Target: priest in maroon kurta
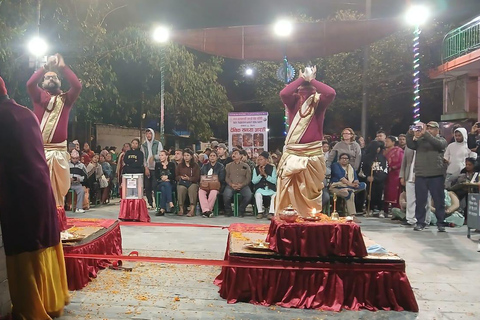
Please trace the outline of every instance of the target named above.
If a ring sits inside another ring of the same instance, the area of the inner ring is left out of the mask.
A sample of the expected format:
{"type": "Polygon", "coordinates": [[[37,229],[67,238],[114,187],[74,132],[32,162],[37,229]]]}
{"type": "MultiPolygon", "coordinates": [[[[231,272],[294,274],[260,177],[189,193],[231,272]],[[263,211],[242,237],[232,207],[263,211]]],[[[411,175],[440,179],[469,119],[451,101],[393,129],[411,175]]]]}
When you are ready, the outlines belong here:
{"type": "Polygon", "coordinates": [[[56,205],[50,181],[50,175],[45,156],[39,124],[34,114],[8,97],[3,79],[0,77],[0,143],[5,151],[0,153],[0,218],[7,265],[7,273],[14,319],[47,319],[62,315],[64,306],[69,303],[69,298],[63,253],[58,223],[56,205]]]}
{"type": "Polygon", "coordinates": [[[298,79],[289,84],[279,93],[288,113],[289,130],[286,138],[284,153],[278,167],[278,173],[277,192],[275,200],[275,213],[277,214],[291,204],[303,216],[308,216],[313,211],[318,212],[322,211],[322,191],[326,168],[324,156],[322,149],[323,127],[325,112],[328,106],[334,99],[336,94],[333,88],[316,80],[316,68],[305,68],[305,72],[300,71],[298,79]]]}
{"type": "Polygon", "coordinates": [[[58,54],[49,58],[46,65],[35,72],[31,77],[27,83],[27,89],[33,104],[34,112],[40,123],[40,125],[47,163],[50,169],[50,177],[56,203],[60,226],[61,231],[67,228],[64,206],[64,198],[70,187],[69,155],[67,150],[68,120],[71,108],[81,92],[81,84],[75,75],[65,63],[62,56],[58,54]],[[61,82],[57,74],[51,70],[58,69],[70,84],[71,88],[66,93],[60,90],[61,82]],[[42,79],[41,88],[38,85],[42,79]]]}

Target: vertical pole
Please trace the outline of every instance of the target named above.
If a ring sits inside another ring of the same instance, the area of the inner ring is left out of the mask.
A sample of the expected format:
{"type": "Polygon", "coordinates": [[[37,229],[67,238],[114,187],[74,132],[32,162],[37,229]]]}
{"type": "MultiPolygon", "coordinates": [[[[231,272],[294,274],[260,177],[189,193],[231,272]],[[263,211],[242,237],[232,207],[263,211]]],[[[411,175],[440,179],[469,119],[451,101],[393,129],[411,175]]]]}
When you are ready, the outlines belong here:
{"type": "MultiPolygon", "coordinates": [[[[367,132],[367,101],[368,103],[367,96],[367,81],[366,76],[368,71],[369,59],[369,47],[370,46],[366,45],[363,50],[363,63],[362,86],[362,98],[361,121],[361,132],[364,138],[366,138],[367,132]]],[[[371,19],[371,0],[366,0],[366,19],[371,19]]]]}
{"type": "Polygon", "coordinates": [[[140,123],[140,136],[139,134],[140,140],[143,134],[144,116],[144,92],[142,92],[141,95],[141,100],[140,105],[141,103],[140,110],[140,118],[141,116],[140,123]]]}
{"type": "MultiPolygon", "coordinates": [[[[286,44],[284,50],[285,51],[284,60],[284,82],[286,86],[288,83],[288,60],[286,54],[286,44]]],[[[288,110],[289,109],[285,108],[284,123],[284,135],[286,136],[288,132],[289,128],[288,121],[288,110]]]]}
{"type": "MultiPolygon", "coordinates": [[[[37,0],[37,36],[40,37],[40,33],[41,17],[41,0],[37,0]]],[[[35,58],[35,65],[34,70],[37,70],[39,67],[39,58],[37,55],[35,58]]]]}
{"type": "Polygon", "coordinates": [[[162,45],[160,49],[160,67],[161,75],[160,106],[160,140],[163,146],[165,146],[164,125],[164,59],[165,61],[164,52],[164,45],[162,45]]]}
{"type": "Polygon", "coordinates": [[[414,88],[413,111],[413,123],[416,124],[420,121],[420,70],[419,72],[420,64],[420,52],[419,47],[420,35],[421,31],[418,25],[414,28],[413,49],[413,82],[414,88]]]}

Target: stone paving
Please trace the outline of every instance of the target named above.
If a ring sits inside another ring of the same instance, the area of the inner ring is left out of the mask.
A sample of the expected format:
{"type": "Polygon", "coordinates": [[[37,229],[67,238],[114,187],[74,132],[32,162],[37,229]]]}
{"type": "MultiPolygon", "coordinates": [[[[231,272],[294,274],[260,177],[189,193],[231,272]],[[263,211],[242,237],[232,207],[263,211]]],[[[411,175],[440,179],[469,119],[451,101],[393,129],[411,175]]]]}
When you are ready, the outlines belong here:
{"type": "MultiPolygon", "coordinates": [[[[258,306],[247,303],[228,304],[219,296],[217,287],[212,283],[219,271],[219,267],[156,264],[136,262],[124,263],[133,268],[133,272],[103,270],[86,288],[71,293],[72,302],[65,310],[65,315],[59,319],[230,319],[426,319],[480,319],[480,253],[476,252],[480,233],[473,233],[472,240],[466,238],[466,228],[448,228],[446,233],[438,233],[434,227],[422,232],[415,232],[410,228],[406,228],[389,219],[360,218],[363,234],[405,259],[408,277],[413,288],[420,308],[420,313],[381,311],[377,312],[359,311],[326,312],[315,310],[305,310],[258,306]]],[[[136,249],[141,255],[215,259],[223,259],[227,236],[227,230],[211,228],[122,226],[122,233],[124,254],[136,249]]],[[[226,218],[222,216],[211,219],[170,216],[157,217],[151,212],[152,222],[193,223],[213,224],[225,226],[235,222],[268,224],[267,220],[258,220],[251,216],[243,218],[226,218]]],[[[118,202],[110,205],[94,208],[84,214],[66,213],[69,217],[102,218],[117,218],[119,209],[118,202]]]]}

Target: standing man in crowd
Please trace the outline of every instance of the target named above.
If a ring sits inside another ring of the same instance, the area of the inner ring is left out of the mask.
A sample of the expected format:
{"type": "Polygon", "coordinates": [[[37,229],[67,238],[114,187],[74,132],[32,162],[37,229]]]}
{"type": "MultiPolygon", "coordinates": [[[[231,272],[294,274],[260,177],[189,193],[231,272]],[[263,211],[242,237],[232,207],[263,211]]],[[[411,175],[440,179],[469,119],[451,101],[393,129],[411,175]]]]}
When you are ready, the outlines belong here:
{"type": "MultiPolygon", "coordinates": [[[[157,182],[155,176],[155,166],[156,162],[160,162],[160,153],[163,149],[163,146],[161,142],[155,139],[155,133],[153,129],[149,128],[145,132],[145,141],[142,145],[142,151],[144,154],[145,178],[145,192],[147,197],[149,210],[154,209],[153,202],[153,194],[157,187],[157,182]]],[[[157,206],[160,204],[156,204],[157,206]]]]}
{"type": "Polygon", "coordinates": [[[50,170],[50,177],[55,199],[60,225],[62,231],[67,228],[64,204],[64,198],[70,187],[69,154],[67,150],[68,122],[70,112],[82,89],[82,85],[76,76],[72,71],[65,63],[63,58],[60,54],[56,54],[48,59],[47,64],[35,72],[27,82],[27,90],[33,104],[33,110],[40,124],[47,163],[50,170]],[[70,89],[66,92],[61,91],[61,82],[57,73],[52,71],[54,69],[60,71],[70,84],[70,89]],[[41,82],[41,88],[37,85],[41,82]]]}
{"type": "Polygon", "coordinates": [[[380,142],[385,143],[386,138],[387,138],[386,134],[384,130],[379,130],[376,132],[376,136],[375,140],[380,142]]]}
{"type": "Polygon", "coordinates": [[[324,155],[322,148],[324,116],[327,108],[334,99],[336,94],[334,89],[316,80],[316,67],[306,68],[304,72],[300,71],[298,79],[290,83],[280,92],[280,96],[288,112],[289,130],[285,142],[285,150],[278,166],[278,172],[277,193],[275,203],[275,212],[276,214],[291,204],[301,215],[309,215],[314,208],[319,213],[322,208],[322,190],[324,186],[326,167],[324,155]]]}
{"type": "Polygon", "coordinates": [[[0,143],[8,152],[0,152],[0,216],[3,240],[6,258],[6,266],[13,319],[49,319],[61,316],[65,305],[69,303],[69,296],[63,251],[58,223],[56,204],[50,181],[50,173],[46,161],[39,124],[33,113],[8,97],[3,79],[0,76],[0,143]],[[25,194],[29,195],[28,201],[25,200],[25,194]]]}
{"type": "Polygon", "coordinates": [[[406,135],[404,134],[400,134],[398,137],[398,146],[403,150],[405,150],[406,146],[406,135]]]}
{"type": "Polygon", "coordinates": [[[445,139],[439,135],[439,124],[434,121],[430,121],[427,125],[423,124],[418,137],[414,135],[414,131],[410,130],[407,135],[407,146],[416,151],[414,171],[415,175],[415,193],[416,201],[415,216],[417,223],[413,230],[417,231],[421,231],[425,229],[426,225],[426,208],[428,191],[431,194],[437,220],[437,227],[439,232],[445,232],[444,220],[445,218],[445,198],[444,194],[445,172],[443,157],[447,143],[445,139]]]}
{"type": "MultiPolygon", "coordinates": [[[[70,188],[75,191],[77,197],[76,208],[76,213],[84,213],[83,207],[83,203],[85,194],[84,185],[87,180],[87,173],[86,168],[84,164],[80,162],[80,157],[79,153],[74,149],[71,153],[71,159],[69,165],[70,170],[71,184],[70,188]]],[[[72,207],[74,204],[74,200],[72,196],[72,207]]]]}
{"type": "MultiPolygon", "coordinates": [[[[399,176],[401,185],[405,187],[406,197],[406,220],[402,222],[402,225],[408,227],[413,227],[417,222],[415,215],[416,202],[415,193],[415,175],[414,170],[416,154],[416,150],[410,149],[409,147],[405,147],[399,176]]],[[[431,220],[430,213],[430,209],[431,197],[429,193],[426,208],[426,217],[425,221],[426,225],[429,225],[431,220]]],[[[419,138],[421,131],[414,131],[414,137],[419,138]]]]}
{"type": "MultiPolygon", "coordinates": [[[[240,152],[238,149],[233,149],[232,156],[233,161],[226,166],[226,179],[225,177],[226,186],[223,192],[223,196],[225,208],[225,216],[232,216],[232,211],[231,206],[232,198],[236,193],[240,193],[242,196],[242,200],[239,207],[239,215],[243,218],[247,204],[249,204],[252,197],[252,193],[250,189],[251,175],[250,167],[246,163],[242,162],[240,152]]],[[[220,144],[217,150],[220,150],[220,144]]]]}

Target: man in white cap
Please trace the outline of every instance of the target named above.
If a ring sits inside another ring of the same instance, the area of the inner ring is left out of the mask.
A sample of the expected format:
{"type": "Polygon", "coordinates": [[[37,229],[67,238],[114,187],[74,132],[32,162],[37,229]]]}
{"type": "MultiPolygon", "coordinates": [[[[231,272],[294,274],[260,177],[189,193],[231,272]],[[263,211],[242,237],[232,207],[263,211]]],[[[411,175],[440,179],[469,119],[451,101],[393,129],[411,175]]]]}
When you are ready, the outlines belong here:
{"type": "Polygon", "coordinates": [[[435,214],[437,218],[437,227],[439,232],[445,232],[445,227],[444,223],[445,215],[445,201],[444,190],[445,176],[444,153],[447,146],[446,140],[439,135],[439,125],[436,121],[431,121],[426,124],[421,124],[416,136],[411,129],[407,134],[407,146],[411,149],[416,150],[414,167],[415,181],[415,196],[416,200],[415,215],[417,223],[413,230],[417,231],[421,231],[425,229],[426,225],[426,208],[428,193],[430,192],[435,208],[435,214]]]}

